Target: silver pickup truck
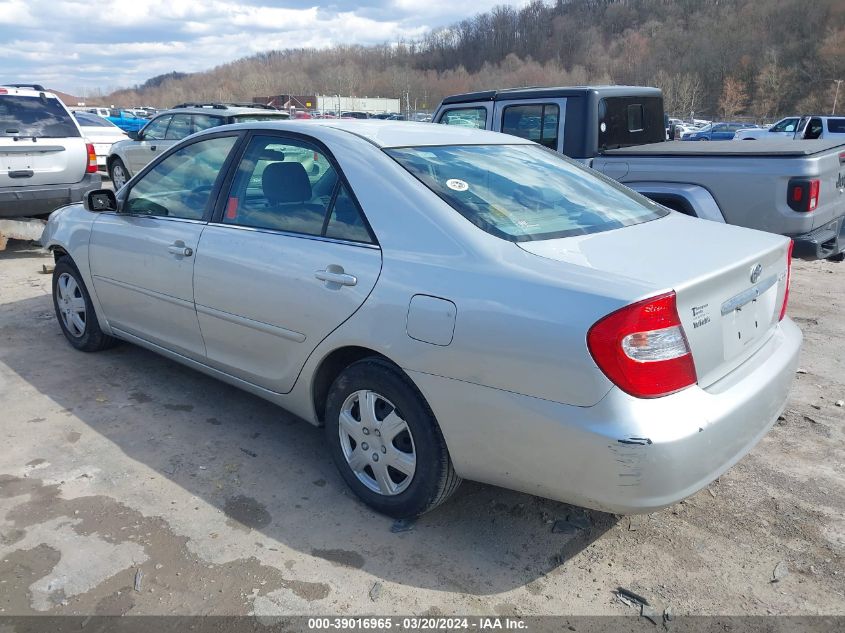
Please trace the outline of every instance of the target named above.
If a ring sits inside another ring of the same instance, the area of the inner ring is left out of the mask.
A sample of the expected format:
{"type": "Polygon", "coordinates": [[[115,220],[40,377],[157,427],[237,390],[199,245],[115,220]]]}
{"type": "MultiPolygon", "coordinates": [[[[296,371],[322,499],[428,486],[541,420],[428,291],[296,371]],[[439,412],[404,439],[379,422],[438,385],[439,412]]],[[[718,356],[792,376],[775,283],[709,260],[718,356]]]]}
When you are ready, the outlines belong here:
{"type": "Polygon", "coordinates": [[[680,212],[705,219],[748,227],[789,236],[794,240],[794,256],[809,259],[830,259],[841,261],[845,255],[845,143],[841,140],[818,140],[798,141],[775,139],[750,143],[722,141],[706,143],[681,143],[669,142],[606,150],[592,160],[592,167],[656,201],[680,212]]]}
{"type": "Polygon", "coordinates": [[[510,89],[453,95],[443,99],[433,118],[434,123],[488,129],[527,138],[595,168],[668,207],[696,217],[778,233],[793,238],[795,256],[810,259],[824,258],[842,260],[845,255],[845,140],[761,140],[754,142],[715,141],[704,143],[665,143],[663,96],[660,89],[634,86],[578,86],[510,89]]]}

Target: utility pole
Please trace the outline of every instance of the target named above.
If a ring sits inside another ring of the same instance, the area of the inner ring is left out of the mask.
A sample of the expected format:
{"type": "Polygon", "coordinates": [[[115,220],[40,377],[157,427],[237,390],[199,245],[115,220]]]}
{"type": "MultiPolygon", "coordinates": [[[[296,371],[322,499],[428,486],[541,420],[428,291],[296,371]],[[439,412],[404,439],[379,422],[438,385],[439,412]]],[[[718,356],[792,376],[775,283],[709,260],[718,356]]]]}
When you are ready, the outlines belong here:
{"type": "Polygon", "coordinates": [[[831,115],[835,115],[835,113],[840,85],[843,81],[842,79],[837,79],[833,81],[836,83],[836,88],[834,100],[831,115]]]}

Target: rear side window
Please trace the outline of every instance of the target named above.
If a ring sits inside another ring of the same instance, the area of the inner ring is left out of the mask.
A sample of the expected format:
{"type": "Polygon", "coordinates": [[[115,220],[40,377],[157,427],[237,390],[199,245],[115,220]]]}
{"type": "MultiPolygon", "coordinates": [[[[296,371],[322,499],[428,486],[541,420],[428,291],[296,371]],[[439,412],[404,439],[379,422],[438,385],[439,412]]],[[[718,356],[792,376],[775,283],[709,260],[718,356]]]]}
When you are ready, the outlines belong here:
{"type": "Polygon", "coordinates": [[[80,133],[71,116],[59,101],[54,98],[25,97],[16,95],[0,95],[0,136],[47,138],[58,138],[79,137],[80,133]]]}
{"type": "Polygon", "coordinates": [[[364,242],[372,242],[361,213],[345,186],[340,183],[338,173],[324,154],[311,144],[304,141],[270,136],[254,136],[241,161],[227,201],[222,222],[228,224],[364,242]]]}
{"type": "Polygon", "coordinates": [[[828,121],[828,129],[830,133],[845,133],[845,118],[829,118],[828,121]]]}
{"type": "Polygon", "coordinates": [[[598,104],[598,149],[611,149],[665,141],[663,101],[661,97],[608,97],[600,100],[598,104]]]}
{"type": "Polygon", "coordinates": [[[449,125],[453,125],[481,129],[486,129],[486,123],[487,109],[484,107],[472,107],[468,108],[456,108],[447,110],[441,118],[439,123],[449,125]]]}
{"type": "Polygon", "coordinates": [[[557,238],[599,232],[649,221],[667,214],[667,210],[605,177],[551,150],[531,144],[513,145],[448,146],[391,149],[386,152],[465,218],[484,231],[506,240],[517,242],[557,238]]]}
{"type": "Polygon", "coordinates": [[[502,119],[502,132],[531,140],[552,149],[557,149],[559,112],[559,107],[555,104],[529,104],[504,107],[502,119]]]}

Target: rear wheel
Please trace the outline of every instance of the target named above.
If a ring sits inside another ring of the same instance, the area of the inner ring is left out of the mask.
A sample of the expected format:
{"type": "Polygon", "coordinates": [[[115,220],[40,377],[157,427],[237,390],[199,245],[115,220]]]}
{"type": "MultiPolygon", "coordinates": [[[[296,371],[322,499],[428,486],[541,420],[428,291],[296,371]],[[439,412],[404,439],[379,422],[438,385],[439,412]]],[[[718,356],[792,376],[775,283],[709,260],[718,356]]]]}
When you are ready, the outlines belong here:
{"type": "Polygon", "coordinates": [[[120,158],[115,158],[109,166],[109,175],[113,184],[114,190],[117,191],[125,185],[129,178],[128,173],[124,164],[120,158]]]}
{"type": "Polygon", "coordinates": [[[441,431],[429,406],[411,381],[395,367],[379,358],[370,358],[354,363],[341,373],[331,387],[326,406],[326,436],[333,459],[342,477],[359,498],[377,511],[396,518],[417,517],[444,502],[457,488],[461,480],[454,471],[441,431]]]}
{"type": "Polygon", "coordinates": [[[52,286],[54,307],[61,328],[68,342],[77,349],[87,352],[99,351],[113,346],[117,340],[101,331],[91,300],[80,274],[69,258],[65,257],[58,261],[54,269],[52,286]]]}
{"type": "Polygon", "coordinates": [[[845,261],[845,251],[841,252],[828,258],[829,261],[838,262],[840,262],[845,261]]]}

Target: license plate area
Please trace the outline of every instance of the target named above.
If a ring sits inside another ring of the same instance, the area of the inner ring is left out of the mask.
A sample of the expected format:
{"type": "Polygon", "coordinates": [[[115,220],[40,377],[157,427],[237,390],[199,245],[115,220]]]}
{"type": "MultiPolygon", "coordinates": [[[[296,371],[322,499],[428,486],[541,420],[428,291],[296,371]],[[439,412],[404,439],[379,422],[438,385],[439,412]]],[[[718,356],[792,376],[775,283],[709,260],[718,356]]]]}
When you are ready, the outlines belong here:
{"type": "Polygon", "coordinates": [[[776,317],[776,301],[778,293],[778,277],[772,277],[725,302],[722,307],[722,321],[724,352],[725,361],[738,356],[760,339],[774,325],[776,317]]]}

